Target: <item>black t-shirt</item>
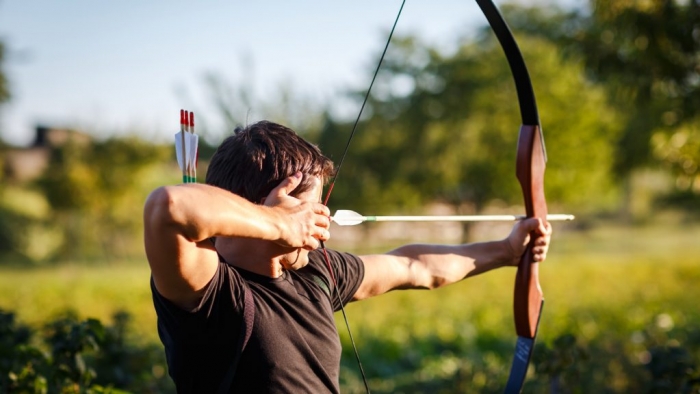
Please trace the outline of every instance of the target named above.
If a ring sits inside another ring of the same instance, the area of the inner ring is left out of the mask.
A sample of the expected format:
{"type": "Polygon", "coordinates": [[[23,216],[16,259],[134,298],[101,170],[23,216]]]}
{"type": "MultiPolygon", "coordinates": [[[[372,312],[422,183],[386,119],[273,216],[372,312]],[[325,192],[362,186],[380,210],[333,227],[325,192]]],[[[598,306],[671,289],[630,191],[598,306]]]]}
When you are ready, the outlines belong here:
{"type": "MultiPolygon", "coordinates": [[[[341,308],[321,250],[316,250],[309,253],[309,265],[297,271],[285,271],[280,278],[270,278],[239,269],[222,262],[207,287],[199,305],[191,311],[182,310],[159,294],[151,280],[153,299],[158,319],[158,333],[165,348],[169,371],[179,393],[215,393],[234,359],[242,324],[244,301],[244,286],[248,286],[253,294],[255,309],[255,317],[252,334],[238,364],[231,393],[284,393],[297,392],[312,393],[339,392],[339,364],[342,351],[332,312],[341,308]]],[[[333,273],[338,283],[337,290],[344,305],[350,301],[363,279],[365,266],[357,256],[328,250],[333,273]]]]}

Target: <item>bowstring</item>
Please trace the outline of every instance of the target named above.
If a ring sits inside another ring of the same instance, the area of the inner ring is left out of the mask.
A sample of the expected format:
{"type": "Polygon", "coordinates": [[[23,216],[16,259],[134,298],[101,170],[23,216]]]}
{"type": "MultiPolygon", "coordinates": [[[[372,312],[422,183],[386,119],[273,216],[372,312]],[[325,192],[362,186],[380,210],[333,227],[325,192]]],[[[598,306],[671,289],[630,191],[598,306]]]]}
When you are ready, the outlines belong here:
{"type": "MultiPolygon", "coordinates": [[[[351,142],[355,134],[364,109],[370,95],[373,86],[386,54],[393,35],[406,1],[407,0],[403,0],[394,22],[376,68],[356,119],[340,160],[337,167],[324,200],[322,204],[327,205],[342,166],[348,153],[351,142]]],[[[320,244],[324,257],[335,291],[336,297],[341,309],[342,314],[348,333],[349,337],[363,381],[367,394],[370,394],[368,383],[360,358],[354,338],[352,334],[342,300],[337,287],[337,282],[332,270],[330,260],[324,243],[322,240],[320,244]]]]}

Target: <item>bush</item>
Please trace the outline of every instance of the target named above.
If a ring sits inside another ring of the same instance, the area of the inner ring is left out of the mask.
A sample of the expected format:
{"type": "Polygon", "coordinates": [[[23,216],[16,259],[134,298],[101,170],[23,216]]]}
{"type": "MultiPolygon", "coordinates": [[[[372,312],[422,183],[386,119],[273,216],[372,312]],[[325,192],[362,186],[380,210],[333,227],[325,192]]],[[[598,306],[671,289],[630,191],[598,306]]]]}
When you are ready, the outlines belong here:
{"type": "Polygon", "coordinates": [[[124,393],[128,392],[149,393],[174,392],[171,381],[165,374],[166,369],[162,349],[154,345],[139,346],[127,341],[130,316],[123,312],[116,312],[112,326],[105,326],[97,319],[78,320],[74,313],[68,312],[36,331],[16,322],[14,313],[0,311],[0,392],[45,393],[124,393]]]}

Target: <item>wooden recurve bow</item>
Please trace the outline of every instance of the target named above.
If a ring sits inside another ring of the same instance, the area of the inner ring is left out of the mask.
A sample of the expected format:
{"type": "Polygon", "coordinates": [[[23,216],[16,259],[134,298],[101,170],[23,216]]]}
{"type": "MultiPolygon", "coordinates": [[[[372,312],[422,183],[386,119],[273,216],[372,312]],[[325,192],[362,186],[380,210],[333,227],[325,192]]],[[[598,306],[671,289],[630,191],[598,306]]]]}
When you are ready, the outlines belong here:
{"type": "MultiPolygon", "coordinates": [[[[547,215],[547,207],[544,192],[544,175],[546,160],[546,151],[533,88],[525,62],[514,38],[507,24],[495,5],[491,0],[476,0],[482,10],[500,43],[508,60],[515,81],[522,121],[518,140],[516,164],[516,175],[522,188],[527,217],[537,217],[545,222],[547,215]]],[[[518,337],[512,365],[504,393],[521,393],[535,341],[544,300],[539,282],[538,271],[539,264],[533,260],[532,249],[534,245],[535,234],[531,234],[531,240],[518,265],[514,291],[514,316],[516,332],[518,337]]]]}
{"type": "MultiPolygon", "coordinates": [[[[546,159],[546,153],[534,93],[527,68],[513,35],[494,3],[489,0],[476,0],[494,31],[507,57],[515,82],[522,120],[518,142],[516,165],[516,174],[522,188],[526,210],[526,217],[536,217],[546,220],[547,210],[543,187],[543,182],[546,159]]],[[[535,234],[531,234],[531,241],[519,263],[516,277],[514,295],[514,311],[516,331],[518,337],[515,354],[509,378],[505,389],[505,393],[519,393],[524,382],[536,335],[543,303],[543,297],[538,278],[538,263],[533,260],[532,248],[534,244],[535,234]]],[[[346,156],[351,139],[355,132],[360,116],[358,116],[324,201],[326,205],[333,189],[340,168],[346,156]]],[[[385,53],[404,4],[404,0],[395,22],[360,111],[361,115],[385,53]]],[[[369,394],[369,388],[365,378],[365,387],[369,394]]],[[[357,357],[364,379],[364,373],[357,357]]]]}

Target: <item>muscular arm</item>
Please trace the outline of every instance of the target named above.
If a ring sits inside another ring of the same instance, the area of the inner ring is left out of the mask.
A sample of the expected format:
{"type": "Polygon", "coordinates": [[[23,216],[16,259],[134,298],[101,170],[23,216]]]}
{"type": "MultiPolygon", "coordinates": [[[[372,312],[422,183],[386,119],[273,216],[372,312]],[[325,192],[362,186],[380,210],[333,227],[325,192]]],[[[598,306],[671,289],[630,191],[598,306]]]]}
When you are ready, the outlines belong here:
{"type": "Polygon", "coordinates": [[[218,266],[218,256],[210,242],[210,237],[236,237],[268,240],[285,246],[311,248],[317,247],[319,238],[323,239],[328,213],[322,205],[303,202],[287,195],[299,184],[299,179],[291,176],[276,188],[267,199],[272,206],[257,205],[227,191],[211,186],[199,184],[190,184],[162,187],[153,191],[146,201],[144,212],[144,237],[146,253],[157,290],[165,297],[185,309],[195,306],[201,296],[201,291],[212,278],[218,266]]]}
{"type": "Polygon", "coordinates": [[[517,265],[520,257],[529,241],[529,233],[533,231],[538,234],[534,251],[536,261],[543,261],[547,253],[551,231],[548,225],[540,223],[538,219],[530,219],[517,223],[508,237],[500,241],[485,242],[457,245],[439,245],[417,244],[403,246],[385,254],[361,256],[366,271],[362,283],[353,298],[354,301],[368,298],[398,289],[435,289],[500,267],[517,265]]]}

